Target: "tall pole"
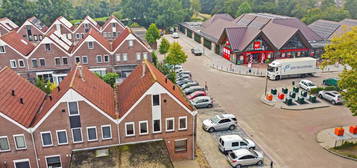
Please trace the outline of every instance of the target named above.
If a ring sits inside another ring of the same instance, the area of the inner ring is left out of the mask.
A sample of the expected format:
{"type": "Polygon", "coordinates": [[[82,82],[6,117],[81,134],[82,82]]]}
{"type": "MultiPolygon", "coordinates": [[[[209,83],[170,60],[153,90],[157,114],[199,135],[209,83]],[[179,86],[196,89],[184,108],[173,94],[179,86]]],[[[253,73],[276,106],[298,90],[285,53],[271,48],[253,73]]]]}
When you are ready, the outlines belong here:
{"type": "Polygon", "coordinates": [[[266,77],[265,75],[266,80],[265,85],[265,94],[264,94],[266,97],[267,93],[268,79],[268,75],[267,77],[268,72],[266,72],[266,77]]]}

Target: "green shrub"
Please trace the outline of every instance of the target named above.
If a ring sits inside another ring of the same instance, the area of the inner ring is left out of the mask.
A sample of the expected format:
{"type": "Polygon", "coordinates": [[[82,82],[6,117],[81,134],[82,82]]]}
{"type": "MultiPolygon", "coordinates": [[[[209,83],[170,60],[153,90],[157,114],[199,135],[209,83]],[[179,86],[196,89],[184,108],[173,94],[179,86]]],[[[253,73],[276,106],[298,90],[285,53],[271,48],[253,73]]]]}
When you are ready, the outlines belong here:
{"type": "Polygon", "coordinates": [[[325,89],[322,87],[316,87],[318,88],[313,88],[310,90],[310,94],[319,94],[317,93],[321,91],[325,89]]]}
{"type": "Polygon", "coordinates": [[[329,91],[336,91],[339,89],[335,86],[326,86],[324,89],[324,90],[329,91]]]}

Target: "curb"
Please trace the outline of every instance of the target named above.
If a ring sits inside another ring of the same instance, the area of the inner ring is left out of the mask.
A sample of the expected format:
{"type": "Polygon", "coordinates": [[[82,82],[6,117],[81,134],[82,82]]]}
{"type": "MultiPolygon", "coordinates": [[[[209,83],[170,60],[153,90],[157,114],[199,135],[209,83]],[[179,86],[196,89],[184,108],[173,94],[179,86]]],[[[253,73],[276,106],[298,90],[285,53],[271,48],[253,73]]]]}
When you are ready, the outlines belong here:
{"type": "Polygon", "coordinates": [[[265,101],[264,95],[263,97],[260,97],[260,101],[269,106],[274,107],[276,104],[275,100],[274,103],[272,100],[271,102],[265,101]]]}
{"type": "Polygon", "coordinates": [[[316,107],[312,107],[300,108],[297,109],[291,108],[286,107],[286,105],[284,105],[280,107],[282,108],[280,109],[291,110],[306,110],[313,109],[322,108],[331,107],[328,105],[324,105],[316,107]]]}
{"type": "Polygon", "coordinates": [[[212,69],[213,69],[223,72],[232,74],[242,76],[258,77],[261,78],[266,76],[258,76],[251,74],[240,74],[232,72],[226,71],[219,69],[215,68],[212,66],[209,67],[212,69]]]}
{"type": "Polygon", "coordinates": [[[330,150],[322,146],[322,148],[330,153],[331,153],[340,157],[354,161],[357,161],[357,159],[346,156],[343,155],[336,152],[330,150]]]}

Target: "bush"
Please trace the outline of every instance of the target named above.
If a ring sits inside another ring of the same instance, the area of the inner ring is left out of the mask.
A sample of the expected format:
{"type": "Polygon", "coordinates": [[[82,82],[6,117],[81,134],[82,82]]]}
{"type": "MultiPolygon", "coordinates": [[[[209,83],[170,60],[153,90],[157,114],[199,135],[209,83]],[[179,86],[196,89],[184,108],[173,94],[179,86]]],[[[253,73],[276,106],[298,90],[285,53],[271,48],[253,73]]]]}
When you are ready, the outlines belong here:
{"type": "Polygon", "coordinates": [[[310,94],[319,94],[317,93],[321,91],[325,89],[322,87],[316,87],[318,88],[313,88],[310,90],[310,94]]]}
{"type": "Polygon", "coordinates": [[[339,89],[335,86],[326,86],[324,89],[324,90],[329,91],[336,91],[339,89]]]}

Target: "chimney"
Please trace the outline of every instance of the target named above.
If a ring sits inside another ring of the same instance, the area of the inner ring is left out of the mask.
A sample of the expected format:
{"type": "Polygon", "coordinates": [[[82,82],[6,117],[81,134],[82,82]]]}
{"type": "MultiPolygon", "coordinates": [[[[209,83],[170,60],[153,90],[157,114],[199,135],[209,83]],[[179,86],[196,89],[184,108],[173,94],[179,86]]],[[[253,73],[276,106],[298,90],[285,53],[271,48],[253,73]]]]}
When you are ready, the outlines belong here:
{"type": "Polygon", "coordinates": [[[146,72],[146,67],[144,63],[142,63],[142,76],[140,77],[144,77],[146,72]]]}
{"type": "Polygon", "coordinates": [[[23,104],[24,104],[24,102],[23,98],[20,98],[20,103],[23,104]]]}
{"type": "Polygon", "coordinates": [[[175,85],[173,85],[173,90],[175,90],[175,85]]]}
{"type": "Polygon", "coordinates": [[[168,80],[166,76],[165,81],[165,83],[167,83],[167,79],[168,80]]]}
{"type": "Polygon", "coordinates": [[[52,100],[52,96],[50,94],[49,98],[51,102],[52,100]]]}
{"type": "Polygon", "coordinates": [[[57,89],[59,93],[60,91],[61,90],[59,86],[58,85],[57,89]]]}
{"type": "Polygon", "coordinates": [[[12,90],[11,93],[12,96],[15,96],[15,90],[12,90]]]}

